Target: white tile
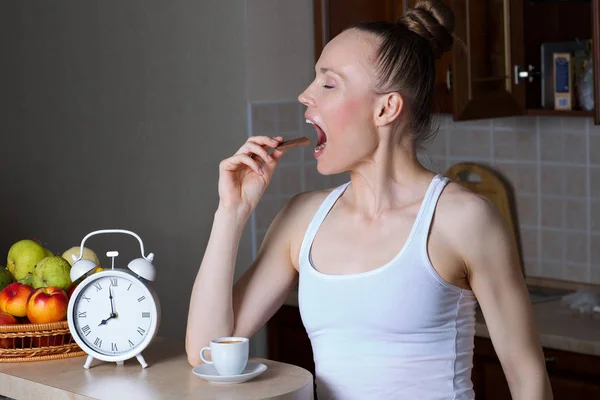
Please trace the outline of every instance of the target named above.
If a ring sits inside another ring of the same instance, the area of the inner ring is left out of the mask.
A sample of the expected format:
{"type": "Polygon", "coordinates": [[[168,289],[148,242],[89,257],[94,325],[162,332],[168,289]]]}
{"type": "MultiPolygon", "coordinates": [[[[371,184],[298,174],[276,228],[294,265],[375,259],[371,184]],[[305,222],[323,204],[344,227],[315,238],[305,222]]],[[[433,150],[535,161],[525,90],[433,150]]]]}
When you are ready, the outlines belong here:
{"type": "Polygon", "coordinates": [[[585,266],[577,265],[566,265],[563,275],[563,279],[570,281],[576,282],[580,282],[584,283],[588,282],[589,271],[589,267],[585,266]]]}
{"type": "Polygon", "coordinates": [[[565,263],[589,264],[588,255],[588,235],[584,233],[565,233],[565,263]]]}

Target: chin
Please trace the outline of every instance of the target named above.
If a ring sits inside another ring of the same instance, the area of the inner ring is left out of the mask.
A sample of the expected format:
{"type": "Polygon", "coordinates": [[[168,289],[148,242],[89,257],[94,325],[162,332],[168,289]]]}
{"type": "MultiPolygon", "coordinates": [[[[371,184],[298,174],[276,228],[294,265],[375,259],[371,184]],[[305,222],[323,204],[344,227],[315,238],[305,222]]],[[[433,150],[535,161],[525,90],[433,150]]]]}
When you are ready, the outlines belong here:
{"type": "Polygon", "coordinates": [[[322,175],[327,176],[331,175],[335,175],[349,171],[348,170],[348,168],[340,166],[341,165],[328,165],[328,163],[321,160],[318,160],[317,165],[317,171],[322,175]]]}

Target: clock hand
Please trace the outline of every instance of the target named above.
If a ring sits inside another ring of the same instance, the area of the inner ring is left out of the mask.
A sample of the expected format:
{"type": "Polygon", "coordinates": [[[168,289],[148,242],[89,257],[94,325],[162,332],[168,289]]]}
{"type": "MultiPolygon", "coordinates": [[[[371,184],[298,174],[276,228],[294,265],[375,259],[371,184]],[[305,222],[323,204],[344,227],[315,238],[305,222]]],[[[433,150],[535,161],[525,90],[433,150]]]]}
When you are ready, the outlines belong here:
{"type": "Polygon", "coordinates": [[[111,288],[109,285],[109,299],[111,307],[111,312],[109,318],[102,320],[100,324],[97,326],[105,325],[107,322],[109,320],[117,317],[117,315],[114,311],[113,298],[111,288]]]}
{"type": "Polygon", "coordinates": [[[109,317],[109,318],[102,320],[100,324],[97,326],[105,325],[109,319],[115,318],[116,314],[112,313],[111,314],[109,317]]]}
{"type": "Polygon", "coordinates": [[[109,297],[111,305],[111,318],[116,317],[117,315],[114,310],[113,300],[112,291],[111,293],[111,288],[109,285],[109,297]]]}

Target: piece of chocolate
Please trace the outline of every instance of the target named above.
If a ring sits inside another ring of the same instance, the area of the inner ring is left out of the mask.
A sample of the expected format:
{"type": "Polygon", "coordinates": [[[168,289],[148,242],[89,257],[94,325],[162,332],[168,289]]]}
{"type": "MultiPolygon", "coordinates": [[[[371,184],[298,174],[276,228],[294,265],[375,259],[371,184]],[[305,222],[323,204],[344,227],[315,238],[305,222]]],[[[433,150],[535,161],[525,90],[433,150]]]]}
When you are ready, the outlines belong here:
{"type": "Polygon", "coordinates": [[[299,137],[301,138],[297,138],[285,141],[279,144],[279,146],[275,149],[281,151],[287,149],[302,146],[306,146],[310,145],[310,140],[306,137],[299,137]]]}

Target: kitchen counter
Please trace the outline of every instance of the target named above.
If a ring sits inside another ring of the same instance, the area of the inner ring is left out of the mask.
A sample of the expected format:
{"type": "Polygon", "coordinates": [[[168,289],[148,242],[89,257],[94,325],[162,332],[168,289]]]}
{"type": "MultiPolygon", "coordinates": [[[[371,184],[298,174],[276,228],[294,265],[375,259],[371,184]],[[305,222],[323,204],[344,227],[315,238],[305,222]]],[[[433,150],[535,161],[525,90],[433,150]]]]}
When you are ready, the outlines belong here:
{"type": "MultiPolygon", "coordinates": [[[[600,314],[581,314],[561,305],[560,300],[534,302],[533,308],[536,326],[540,335],[540,340],[543,347],[591,355],[600,356],[600,314]]],[[[478,310],[476,317],[475,336],[490,338],[482,313],[478,310]]],[[[298,306],[297,292],[293,292],[286,300],[285,305],[298,306]]]]}
{"type": "Polygon", "coordinates": [[[185,355],[184,344],[159,338],[143,353],[149,367],[143,370],[135,358],[129,360],[120,366],[95,360],[89,370],[83,368],[86,356],[59,360],[17,363],[0,363],[0,394],[18,399],[67,399],[71,400],[90,399],[141,399],[145,400],[160,399],[259,399],[313,399],[313,378],[311,373],[299,367],[283,363],[257,358],[250,359],[265,364],[269,368],[263,374],[245,383],[224,385],[210,383],[194,375],[185,355]]]}

